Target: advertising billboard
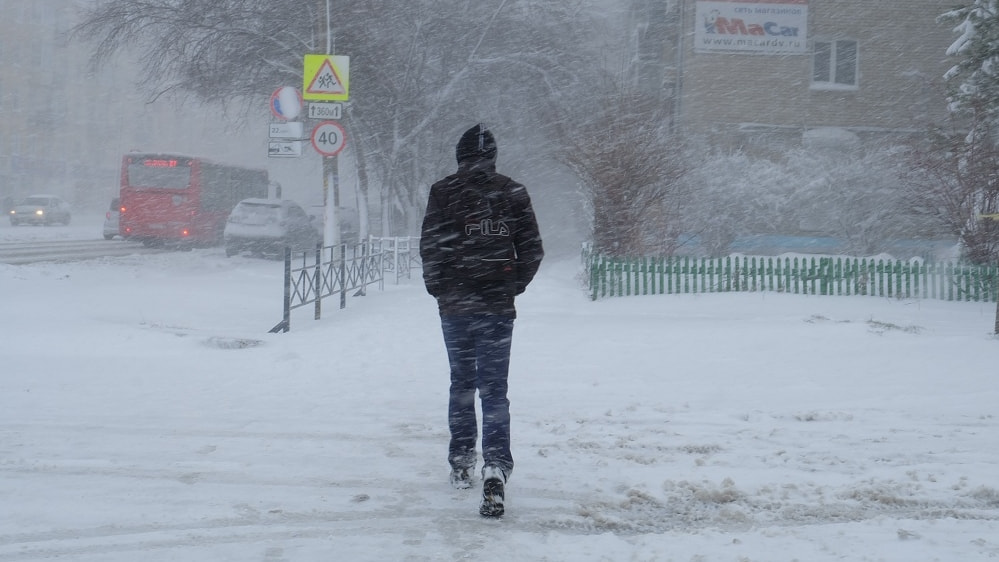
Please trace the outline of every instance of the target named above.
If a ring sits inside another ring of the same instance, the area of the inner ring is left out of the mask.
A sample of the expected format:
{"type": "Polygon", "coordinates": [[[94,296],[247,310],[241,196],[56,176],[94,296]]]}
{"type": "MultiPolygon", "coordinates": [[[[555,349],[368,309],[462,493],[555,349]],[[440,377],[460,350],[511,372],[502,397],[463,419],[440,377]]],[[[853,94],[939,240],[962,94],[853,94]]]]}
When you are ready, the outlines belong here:
{"type": "Polygon", "coordinates": [[[717,52],[774,55],[807,54],[807,0],[698,0],[696,4],[695,27],[695,52],[717,52]]]}

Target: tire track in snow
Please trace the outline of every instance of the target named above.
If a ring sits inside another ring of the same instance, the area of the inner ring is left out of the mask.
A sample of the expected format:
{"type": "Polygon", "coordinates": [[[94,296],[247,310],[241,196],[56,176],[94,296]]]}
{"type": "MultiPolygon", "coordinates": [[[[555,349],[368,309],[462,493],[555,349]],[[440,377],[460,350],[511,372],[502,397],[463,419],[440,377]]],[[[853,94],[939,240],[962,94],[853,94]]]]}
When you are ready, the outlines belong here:
{"type": "Polygon", "coordinates": [[[0,263],[11,265],[20,265],[39,262],[65,262],[106,257],[161,253],[168,250],[160,248],[148,248],[137,242],[121,241],[39,241],[37,242],[7,243],[0,243],[0,263]]]}
{"type": "Polygon", "coordinates": [[[427,520],[439,521],[445,529],[450,528],[455,536],[469,530],[477,531],[496,522],[504,534],[513,531],[545,534],[552,526],[545,522],[564,510],[557,507],[538,509],[506,517],[498,522],[483,519],[474,511],[474,506],[462,504],[462,507],[398,509],[383,509],[361,512],[324,511],[295,513],[279,511],[239,518],[220,518],[207,521],[125,526],[116,525],[87,528],[59,529],[51,531],[0,536],[0,562],[140,551],[146,552],[232,543],[271,543],[279,540],[363,538],[373,535],[398,535],[401,541],[425,533],[427,520]]]}

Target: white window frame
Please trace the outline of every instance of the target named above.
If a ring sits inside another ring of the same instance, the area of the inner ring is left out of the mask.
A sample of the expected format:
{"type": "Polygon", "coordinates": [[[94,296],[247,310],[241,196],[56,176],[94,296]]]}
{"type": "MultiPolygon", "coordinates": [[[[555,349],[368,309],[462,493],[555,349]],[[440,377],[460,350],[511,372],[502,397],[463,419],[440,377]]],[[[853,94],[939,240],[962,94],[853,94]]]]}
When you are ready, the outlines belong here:
{"type": "Polygon", "coordinates": [[[859,89],[860,71],[860,64],[859,41],[849,38],[818,38],[813,40],[811,74],[811,89],[818,90],[855,90],[859,89]],[[854,54],[853,83],[838,82],[835,75],[837,66],[837,47],[839,43],[852,43],[854,47],[854,54]],[[827,66],[828,72],[825,80],[816,79],[816,60],[819,55],[818,47],[821,43],[829,46],[827,66]]]}

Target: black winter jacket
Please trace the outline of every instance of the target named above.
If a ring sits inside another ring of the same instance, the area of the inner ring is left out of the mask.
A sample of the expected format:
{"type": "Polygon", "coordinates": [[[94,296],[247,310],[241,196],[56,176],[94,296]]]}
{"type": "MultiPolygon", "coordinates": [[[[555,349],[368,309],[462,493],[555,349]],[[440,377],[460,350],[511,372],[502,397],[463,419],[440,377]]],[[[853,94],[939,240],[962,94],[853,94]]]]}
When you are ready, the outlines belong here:
{"type": "Polygon", "coordinates": [[[441,316],[485,313],[515,316],[514,297],[524,291],[537,272],[544,254],[542,242],[530,198],[525,187],[509,178],[496,172],[494,160],[461,161],[457,172],[444,178],[432,185],[421,232],[420,251],[423,267],[423,276],[428,293],[437,298],[441,316]],[[455,242],[458,238],[458,227],[449,208],[458,201],[462,192],[470,188],[480,190],[490,198],[504,198],[507,203],[502,206],[509,215],[502,220],[509,227],[515,253],[513,282],[478,281],[464,277],[455,267],[455,242]]]}

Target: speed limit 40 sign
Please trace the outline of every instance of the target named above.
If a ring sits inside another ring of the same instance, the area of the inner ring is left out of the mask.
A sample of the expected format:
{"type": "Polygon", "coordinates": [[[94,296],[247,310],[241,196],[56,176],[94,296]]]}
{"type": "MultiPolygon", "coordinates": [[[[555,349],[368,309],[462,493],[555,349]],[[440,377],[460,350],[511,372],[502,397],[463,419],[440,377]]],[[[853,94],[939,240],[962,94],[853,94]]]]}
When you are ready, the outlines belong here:
{"type": "Polygon", "coordinates": [[[316,151],[325,156],[335,156],[344,148],[345,142],[345,134],[344,130],[340,124],[334,121],[324,121],[316,126],[313,131],[311,137],[311,142],[316,151]]]}

